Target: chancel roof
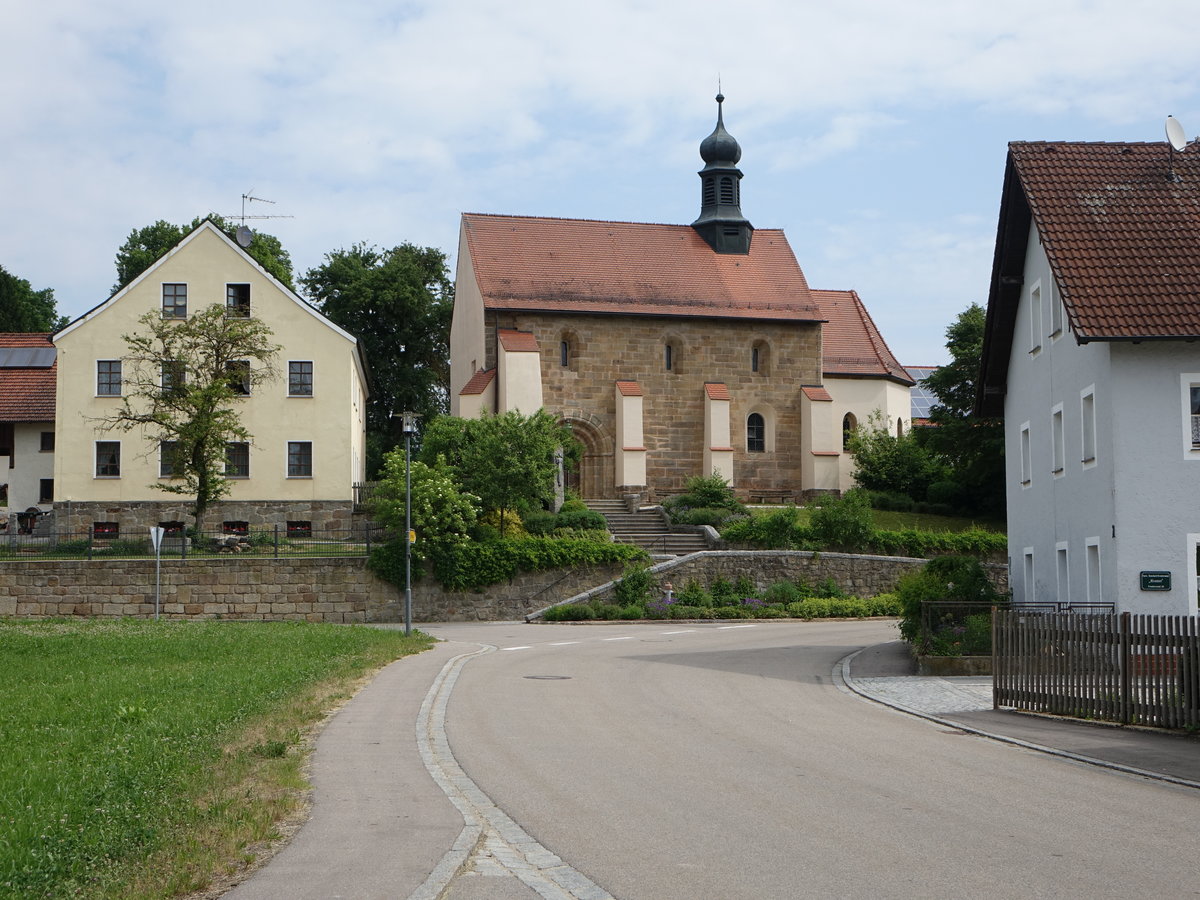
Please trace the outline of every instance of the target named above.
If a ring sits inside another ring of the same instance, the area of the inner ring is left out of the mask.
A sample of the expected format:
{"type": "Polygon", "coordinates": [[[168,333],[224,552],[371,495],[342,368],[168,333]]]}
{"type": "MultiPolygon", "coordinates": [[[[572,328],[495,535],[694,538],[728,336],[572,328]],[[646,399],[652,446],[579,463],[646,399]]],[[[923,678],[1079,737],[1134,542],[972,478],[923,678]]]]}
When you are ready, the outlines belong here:
{"type": "Polygon", "coordinates": [[[912,384],[913,380],[904,367],[899,364],[855,291],[839,291],[813,290],[812,295],[817,303],[826,322],[822,338],[823,352],[822,371],[827,376],[887,377],[903,384],[912,384]]]}

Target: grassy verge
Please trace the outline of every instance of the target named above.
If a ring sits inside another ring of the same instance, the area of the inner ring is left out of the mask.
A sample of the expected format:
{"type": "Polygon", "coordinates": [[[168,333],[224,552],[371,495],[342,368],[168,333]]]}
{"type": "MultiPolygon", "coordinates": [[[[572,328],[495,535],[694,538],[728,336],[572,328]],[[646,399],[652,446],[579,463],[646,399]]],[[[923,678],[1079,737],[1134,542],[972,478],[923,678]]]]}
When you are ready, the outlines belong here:
{"type": "Polygon", "coordinates": [[[330,707],[351,694],[359,678],[398,657],[427,648],[431,638],[372,628],[281,623],[152,622],[128,621],[0,622],[0,655],[6,667],[0,686],[0,892],[0,897],[162,898],[199,890],[221,875],[253,861],[254,847],[277,837],[277,824],[303,804],[303,760],[307,734],[330,707]]]}
{"type": "MultiPolygon", "coordinates": [[[[967,531],[975,528],[999,532],[1006,532],[1006,522],[1000,521],[921,513],[893,511],[873,509],[871,513],[874,527],[881,530],[893,530],[914,529],[928,531],[952,532],[967,531]]],[[[779,506],[757,506],[748,508],[752,515],[765,515],[783,508],[779,506]]],[[[802,525],[809,525],[812,511],[806,507],[798,507],[798,522],[802,525]]]]}

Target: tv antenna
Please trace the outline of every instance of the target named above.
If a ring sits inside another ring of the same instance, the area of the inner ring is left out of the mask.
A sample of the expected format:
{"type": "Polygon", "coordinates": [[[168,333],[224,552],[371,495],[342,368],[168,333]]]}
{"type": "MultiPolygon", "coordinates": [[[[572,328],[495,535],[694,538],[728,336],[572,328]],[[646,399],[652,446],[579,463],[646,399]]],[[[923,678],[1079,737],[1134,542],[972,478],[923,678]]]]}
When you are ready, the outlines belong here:
{"type": "Polygon", "coordinates": [[[1182,179],[1175,173],[1173,164],[1175,153],[1184,151],[1188,144],[1185,131],[1181,123],[1174,116],[1168,115],[1165,124],[1165,130],[1169,145],[1169,181],[1178,182],[1182,179]]]}
{"type": "Polygon", "coordinates": [[[241,214],[236,216],[222,216],[231,219],[235,218],[239,220],[240,224],[236,232],[237,243],[244,248],[248,247],[253,239],[253,231],[244,224],[247,219],[261,219],[294,218],[290,215],[273,214],[255,215],[246,213],[246,202],[255,202],[268,203],[274,205],[275,201],[262,198],[253,195],[253,187],[241,195],[241,214]]]}

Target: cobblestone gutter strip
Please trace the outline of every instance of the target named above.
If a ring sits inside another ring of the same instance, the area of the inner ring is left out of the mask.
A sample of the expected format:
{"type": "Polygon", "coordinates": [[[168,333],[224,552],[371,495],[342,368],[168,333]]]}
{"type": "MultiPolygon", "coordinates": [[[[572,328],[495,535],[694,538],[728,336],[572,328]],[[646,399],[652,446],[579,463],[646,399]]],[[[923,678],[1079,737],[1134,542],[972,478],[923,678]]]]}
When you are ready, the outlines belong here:
{"type": "Polygon", "coordinates": [[[949,728],[1053,756],[1176,785],[1200,790],[1200,782],[1083,755],[984,730],[943,716],[948,713],[992,708],[989,677],[970,680],[988,682],[987,703],[979,706],[980,692],[976,684],[968,684],[961,688],[941,678],[916,676],[854,679],[851,674],[851,664],[854,658],[868,648],[862,648],[838,661],[834,666],[832,674],[835,685],[844,692],[851,693],[909,715],[916,716],[949,728]]]}

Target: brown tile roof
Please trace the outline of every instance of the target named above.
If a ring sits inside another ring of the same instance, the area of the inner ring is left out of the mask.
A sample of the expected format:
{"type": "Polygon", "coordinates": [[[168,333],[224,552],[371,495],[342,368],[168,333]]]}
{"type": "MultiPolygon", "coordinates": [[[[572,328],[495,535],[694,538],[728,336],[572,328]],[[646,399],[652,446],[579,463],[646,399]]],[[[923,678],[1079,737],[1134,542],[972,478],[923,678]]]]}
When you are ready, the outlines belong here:
{"type": "Polygon", "coordinates": [[[1170,178],[1168,143],[1073,143],[1017,142],[1009,145],[1010,157],[1053,270],[1072,327],[1078,339],[1200,336],[1200,147],[1193,145],[1174,155],[1173,169],[1178,180],[1170,178]]]}
{"type": "Polygon", "coordinates": [[[803,386],[801,389],[805,396],[812,401],[817,401],[832,402],[832,397],[824,387],[808,386],[803,386]]]}
{"type": "Polygon", "coordinates": [[[486,309],[810,321],[821,319],[804,276],[781,229],[756,229],[749,255],[718,254],[689,226],[474,214],[463,214],[464,233],[486,309]]]}
{"type": "Polygon", "coordinates": [[[705,389],[708,399],[717,400],[730,400],[731,398],[727,385],[723,383],[705,382],[705,389]]]}
{"type": "Polygon", "coordinates": [[[616,384],[618,390],[622,396],[643,396],[643,390],[637,382],[633,381],[617,381],[616,384]]]}
{"type": "Polygon", "coordinates": [[[1036,227],[1062,299],[1070,330],[1078,341],[1200,337],[1200,146],[1193,144],[1171,156],[1168,143],[1012,142],[1009,146],[1001,200],[976,413],[1001,416],[1018,305],[1022,295],[1025,255],[1031,227],[1036,227]]]}
{"type": "Polygon", "coordinates": [[[538,352],[539,348],[536,338],[532,333],[513,330],[499,329],[498,336],[502,347],[509,352],[538,352]]]}
{"type": "MultiPolygon", "coordinates": [[[[13,423],[28,422],[53,422],[55,418],[55,406],[57,361],[52,366],[0,368],[0,421],[13,423]]],[[[39,333],[1,333],[0,338],[0,348],[53,348],[49,334],[39,333]]]]}
{"type": "Polygon", "coordinates": [[[827,322],[823,330],[823,371],[826,376],[851,376],[886,377],[905,384],[912,384],[913,380],[893,355],[855,290],[839,291],[813,290],[812,294],[827,322]]]}
{"type": "Polygon", "coordinates": [[[494,379],[497,370],[494,369],[478,370],[468,381],[460,391],[460,396],[469,396],[482,394],[494,379]]]}

